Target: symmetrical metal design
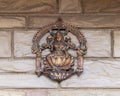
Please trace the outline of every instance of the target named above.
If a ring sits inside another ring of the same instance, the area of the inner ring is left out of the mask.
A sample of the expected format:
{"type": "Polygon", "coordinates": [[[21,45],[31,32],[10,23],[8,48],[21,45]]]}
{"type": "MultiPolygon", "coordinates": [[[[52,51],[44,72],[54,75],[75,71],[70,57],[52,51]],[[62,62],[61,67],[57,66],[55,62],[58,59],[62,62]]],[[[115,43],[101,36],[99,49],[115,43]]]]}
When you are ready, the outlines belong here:
{"type": "Polygon", "coordinates": [[[36,71],[35,71],[38,76],[39,76],[42,74],[43,74],[49,77],[54,80],[58,81],[59,82],[63,80],[64,80],[69,77],[73,74],[76,73],[79,75],[83,72],[83,57],[86,53],[87,49],[86,44],[86,40],[83,35],[78,28],[65,22],[60,18],[56,21],[56,22],[42,27],[35,35],[33,38],[33,42],[32,51],[35,55],[36,53],[36,71]],[[70,32],[76,36],[79,41],[79,46],[76,46],[69,36],[66,35],[70,32]],[[46,33],[49,33],[49,35],[46,39],[46,43],[45,43],[41,45],[40,46],[39,42],[41,39],[46,33]],[[50,52],[51,53],[43,57],[42,54],[41,56],[43,50],[46,50],[44,49],[49,49],[50,52]],[[68,51],[70,49],[76,51],[77,55],[77,57],[73,57],[68,51]],[[77,61],[77,68],[73,67],[75,66],[75,58],[77,61]]]}

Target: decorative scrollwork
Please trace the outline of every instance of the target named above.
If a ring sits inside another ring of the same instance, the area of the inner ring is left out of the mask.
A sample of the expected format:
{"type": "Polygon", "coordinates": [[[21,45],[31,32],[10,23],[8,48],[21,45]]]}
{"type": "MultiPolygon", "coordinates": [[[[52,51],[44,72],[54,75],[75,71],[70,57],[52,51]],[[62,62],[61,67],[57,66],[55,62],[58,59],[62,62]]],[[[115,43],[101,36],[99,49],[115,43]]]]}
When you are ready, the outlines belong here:
{"type": "Polygon", "coordinates": [[[72,75],[72,74],[77,73],[77,75],[80,75],[83,70],[83,57],[86,53],[87,49],[86,44],[86,40],[85,38],[78,28],[65,22],[60,18],[56,21],[56,22],[42,27],[35,35],[33,38],[33,43],[32,50],[33,54],[36,54],[36,71],[35,71],[38,76],[39,76],[42,74],[44,74],[52,79],[60,82],[60,81],[64,80],[72,75]],[[75,42],[72,42],[71,37],[67,36],[67,35],[69,32],[76,36],[79,41],[79,46],[75,46],[77,45],[73,43],[75,42]],[[70,49],[76,51],[77,55],[77,67],[76,69],[74,68],[75,64],[75,57],[74,57],[67,51],[70,49]],[[46,33],[49,33],[49,35],[46,39],[46,43],[45,43],[41,45],[40,46],[39,42],[41,39],[46,33]],[[49,49],[50,53],[44,57],[41,55],[43,50],[46,50],[44,49],[49,49]]]}

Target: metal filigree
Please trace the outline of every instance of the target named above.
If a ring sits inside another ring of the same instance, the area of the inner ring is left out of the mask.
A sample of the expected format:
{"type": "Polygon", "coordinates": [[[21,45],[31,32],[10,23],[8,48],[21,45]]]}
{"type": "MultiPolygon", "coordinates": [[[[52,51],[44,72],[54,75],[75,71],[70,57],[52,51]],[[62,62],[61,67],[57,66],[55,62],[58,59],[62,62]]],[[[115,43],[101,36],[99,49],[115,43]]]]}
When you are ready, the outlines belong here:
{"type": "Polygon", "coordinates": [[[72,75],[72,74],[77,73],[77,75],[80,75],[83,71],[83,57],[86,53],[87,49],[86,44],[86,40],[83,35],[79,30],[79,29],[74,26],[67,23],[61,20],[63,19],[59,18],[56,22],[42,27],[35,35],[33,38],[33,42],[32,51],[35,55],[36,53],[36,71],[35,71],[38,76],[39,76],[42,74],[44,74],[52,79],[60,82],[61,81],[66,79],[72,75]],[[70,32],[76,36],[79,41],[79,46],[76,46],[69,36],[66,35],[70,32]],[[39,42],[41,39],[46,33],[49,33],[49,35],[46,39],[46,43],[45,43],[41,45],[40,46],[39,42]],[[77,57],[74,57],[67,51],[71,49],[77,52],[77,57]],[[49,49],[50,53],[47,55],[43,57],[42,55],[42,51],[46,49],[49,49]],[[75,58],[77,61],[77,68],[74,68],[75,64],[75,58]]]}

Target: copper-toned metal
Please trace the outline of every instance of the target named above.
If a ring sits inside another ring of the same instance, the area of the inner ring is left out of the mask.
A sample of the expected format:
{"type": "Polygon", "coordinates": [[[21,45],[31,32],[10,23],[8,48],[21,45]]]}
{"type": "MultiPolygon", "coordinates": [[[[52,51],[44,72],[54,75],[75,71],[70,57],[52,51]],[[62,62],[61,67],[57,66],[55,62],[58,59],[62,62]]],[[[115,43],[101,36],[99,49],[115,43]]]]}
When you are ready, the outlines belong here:
{"type": "Polygon", "coordinates": [[[44,74],[52,79],[60,82],[61,81],[66,79],[72,75],[72,74],[77,73],[77,75],[80,75],[83,71],[83,57],[86,53],[87,49],[86,44],[86,40],[82,33],[79,30],[79,29],[74,26],[67,23],[61,20],[63,19],[59,18],[56,22],[42,27],[35,35],[33,38],[33,42],[32,51],[35,55],[36,53],[36,71],[35,71],[38,76],[39,76],[42,74],[44,74]],[[69,36],[67,36],[69,32],[76,36],[79,41],[79,46],[76,46],[69,36]],[[46,43],[45,43],[41,45],[40,46],[39,42],[41,39],[46,33],[49,33],[49,35],[46,39],[46,43]],[[46,50],[44,49],[49,49],[50,53],[44,57],[41,55],[43,50],[46,50]],[[68,51],[70,49],[76,51],[77,55],[77,57],[73,57],[68,51]],[[75,68],[75,60],[77,60],[77,68],[75,68]]]}

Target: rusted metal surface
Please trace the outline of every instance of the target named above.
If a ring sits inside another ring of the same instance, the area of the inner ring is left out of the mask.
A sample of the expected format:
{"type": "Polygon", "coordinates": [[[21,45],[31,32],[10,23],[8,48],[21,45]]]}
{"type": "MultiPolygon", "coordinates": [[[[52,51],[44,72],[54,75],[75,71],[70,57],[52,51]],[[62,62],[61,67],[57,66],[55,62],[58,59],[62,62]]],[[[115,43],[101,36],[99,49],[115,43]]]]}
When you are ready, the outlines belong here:
{"type": "Polygon", "coordinates": [[[53,80],[57,81],[59,82],[68,78],[74,74],[75,73],[77,73],[78,77],[83,71],[83,57],[86,53],[87,49],[86,44],[86,40],[85,38],[78,28],[65,22],[60,18],[56,21],[56,22],[42,27],[35,35],[33,38],[33,42],[32,51],[35,55],[36,53],[36,71],[35,71],[38,76],[38,77],[42,74],[46,75],[47,76],[53,80]],[[76,36],[79,41],[79,46],[75,46],[77,45],[73,43],[71,39],[72,39],[71,37],[67,36],[69,32],[76,36]],[[46,33],[49,33],[49,35],[46,39],[46,43],[45,43],[41,45],[40,46],[39,42],[41,39],[46,33]],[[44,49],[49,49],[50,53],[44,57],[41,55],[43,50],[46,50],[44,49]],[[77,52],[77,57],[74,57],[67,51],[71,49],[77,52]],[[77,60],[77,66],[75,64],[75,60],[77,60]],[[76,66],[76,68],[74,67],[76,66]]]}

